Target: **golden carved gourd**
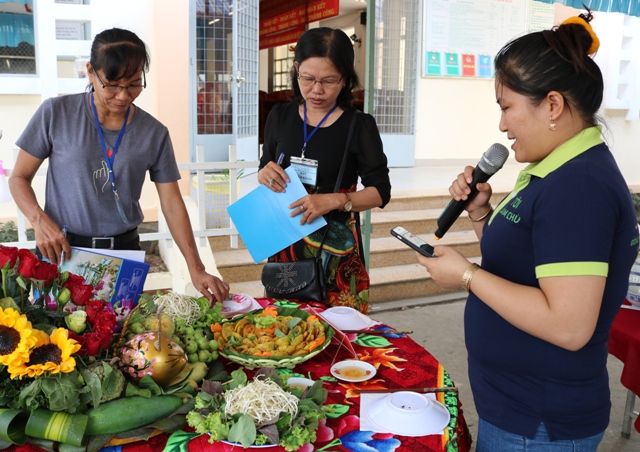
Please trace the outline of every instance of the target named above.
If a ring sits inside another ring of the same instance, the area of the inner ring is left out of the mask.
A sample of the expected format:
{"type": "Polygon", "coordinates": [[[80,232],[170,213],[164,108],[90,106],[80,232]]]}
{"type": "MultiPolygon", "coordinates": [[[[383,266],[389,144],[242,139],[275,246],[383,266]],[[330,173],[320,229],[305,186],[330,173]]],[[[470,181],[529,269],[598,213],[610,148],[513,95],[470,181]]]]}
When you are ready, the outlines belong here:
{"type": "Polygon", "coordinates": [[[146,375],[150,375],[159,386],[167,386],[183,369],[187,362],[186,354],[182,348],[166,334],[155,331],[148,331],[135,336],[121,348],[119,365],[123,372],[137,382],[146,375]]]}

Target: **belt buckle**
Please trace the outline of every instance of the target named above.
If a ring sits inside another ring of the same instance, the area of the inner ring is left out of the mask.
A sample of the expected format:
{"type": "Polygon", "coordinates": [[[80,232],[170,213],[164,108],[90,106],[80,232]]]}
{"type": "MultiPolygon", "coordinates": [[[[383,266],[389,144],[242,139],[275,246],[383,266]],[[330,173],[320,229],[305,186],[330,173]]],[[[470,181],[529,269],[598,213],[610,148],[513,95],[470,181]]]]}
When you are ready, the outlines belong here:
{"type": "Polygon", "coordinates": [[[113,249],[114,249],[114,237],[92,237],[92,248],[113,249]],[[102,247],[96,246],[98,243],[98,241],[109,241],[109,247],[102,247]]]}

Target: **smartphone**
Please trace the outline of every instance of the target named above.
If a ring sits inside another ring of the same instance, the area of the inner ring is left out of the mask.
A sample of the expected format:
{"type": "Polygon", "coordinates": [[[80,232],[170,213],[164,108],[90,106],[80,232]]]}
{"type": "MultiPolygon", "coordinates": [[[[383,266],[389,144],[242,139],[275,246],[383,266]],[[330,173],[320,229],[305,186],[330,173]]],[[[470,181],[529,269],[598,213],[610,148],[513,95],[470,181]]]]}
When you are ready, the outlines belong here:
{"type": "Polygon", "coordinates": [[[427,257],[435,257],[434,252],[434,248],[426,242],[404,228],[400,226],[397,226],[390,230],[392,236],[394,236],[410,247],[427,257]]]}

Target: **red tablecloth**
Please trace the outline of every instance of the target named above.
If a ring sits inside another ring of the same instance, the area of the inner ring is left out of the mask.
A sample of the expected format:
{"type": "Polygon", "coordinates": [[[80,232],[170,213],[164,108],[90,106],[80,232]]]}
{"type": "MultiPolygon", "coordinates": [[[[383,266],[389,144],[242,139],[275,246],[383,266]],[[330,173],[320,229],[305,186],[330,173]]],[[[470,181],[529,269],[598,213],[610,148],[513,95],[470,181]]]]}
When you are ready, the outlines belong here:
{"type": "MultiPolygon", "coordinates": [[[[365,387],[375,389],[455,386],[442,366],[428,351],[404,334],[367,335],[352,333],[349,337],[360,360],[367,361],[376,367],[377,373],[373,379],[360,383],[343,383],[331,377],[330,369],[333,363],[350,357],[345,348],[333,343],[324,351],[309,361],[297,365],[292,372],[317,380],[321,377],[330,377],[323,385],[330,393],[326,404],[336,404],[336,411],[342,413],[323,422],[318,430],[316,443],[303,446],[299,452],[323,451],[384,452],[465,452],[470,450],[471,438],[462,410],[462,406],[455,392],[437,393],[437,399],[447,407],[451,415],[451,421],[442,434],[419,437],[406,437],[390,434],[381,434],[368,431],[360,431],[360,398],[356,389],[365,387]]],[[[109,452],[158,452],[176,450],[190,452],[236,452],[243,449],[218,442],[210,444],[208,435],[200,436],[186,429],[171,435],[162,434],[148,440],[112,447],[109,452]]],[[[228,373],[237,368],[237,364],[226,361],[228,373]]],[[[30,445],[15,449],[20,452],[34,450],[30,445]]],[[[275,446],[267,450],[274,452],[284,452],[283,448],[275,446]]],[[[268,305],[270,300],[257,300],[262,305],[268,305]]],[[[319,311],[325,308],[320,305],[313,305],[319,311]]],[[[388,326],[381,325],[374,328],[389,329],[388,326]]]]}
{"type": "MultiPolygon", "coordinates": [[[[621,380],[622,385],[636,394],[640,396],[640,311],[621,308],[614,320],[610,333],[610,337],[608,343],[609,353],[621,360],[624,364],[621,380]]],[[[634,424],[635,429],[640,432],[640,418],[637,418],[634,424]]]]}

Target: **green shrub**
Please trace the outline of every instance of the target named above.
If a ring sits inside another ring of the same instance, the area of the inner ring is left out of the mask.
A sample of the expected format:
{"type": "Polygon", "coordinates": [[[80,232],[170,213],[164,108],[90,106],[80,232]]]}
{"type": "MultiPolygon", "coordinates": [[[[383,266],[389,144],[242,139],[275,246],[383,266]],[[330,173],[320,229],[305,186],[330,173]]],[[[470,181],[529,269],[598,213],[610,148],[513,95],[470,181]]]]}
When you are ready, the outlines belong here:
{"type": "MultiPolygon", "coordinates": [[[[0,243],[4,244],[5,243],[18,242],[18,229],[16,224],[12,221],[9,221],[5,223],[0,223],[0,243]]],[[[26,230],[27,240],[35,240],[35,235],[33,229],[30,228],[26,230]]]]}

